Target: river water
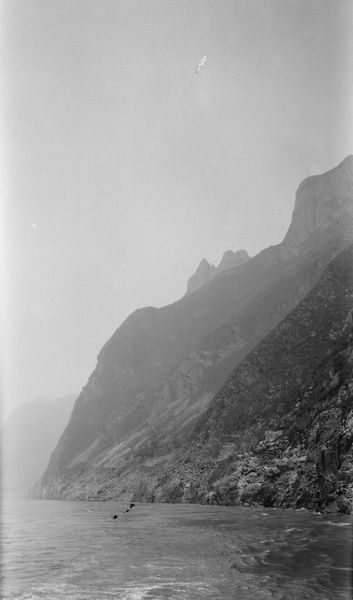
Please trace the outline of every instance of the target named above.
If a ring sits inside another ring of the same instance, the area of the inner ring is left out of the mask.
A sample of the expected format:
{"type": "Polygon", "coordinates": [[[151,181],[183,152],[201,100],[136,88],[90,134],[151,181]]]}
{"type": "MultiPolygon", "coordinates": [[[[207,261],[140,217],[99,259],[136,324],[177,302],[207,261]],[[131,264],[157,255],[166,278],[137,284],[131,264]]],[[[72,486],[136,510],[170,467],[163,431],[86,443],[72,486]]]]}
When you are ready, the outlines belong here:
{"type": "Polygon", "coordinates": [[[20,499],[2,501],[2,543],[1,597],[5,599],[136,600],[163,598],[194,600],[243,600],[247,599],[304,600],[351,600],[352,566],[351,516],[323,515],[303,511],[172,504],[138,504],[125,514],[126,504],[115,503],[51,501],[20,499]],[[117,520],[112,519],[113,511],[119,515],[117,520]]]}

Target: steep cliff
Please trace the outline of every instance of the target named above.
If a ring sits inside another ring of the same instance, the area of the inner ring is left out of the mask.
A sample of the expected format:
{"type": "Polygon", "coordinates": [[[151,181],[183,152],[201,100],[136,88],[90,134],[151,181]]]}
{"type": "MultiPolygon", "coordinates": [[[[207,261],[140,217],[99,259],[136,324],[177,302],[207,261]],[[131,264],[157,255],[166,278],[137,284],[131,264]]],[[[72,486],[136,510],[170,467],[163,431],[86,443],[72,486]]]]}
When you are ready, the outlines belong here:
{"type": "Polygon", "coordinates": [[[134,495],[134,500],[155,501],[180,501],[228,504],[263,504],[267,506],[300,508],[351,513],[353,497],[353,245],[333,260],[309,295],[251,352],[233,372],[197,425],[190,439],[188,448],[176,452],[163,461],[160,457],[158,467],[151,465],[148,473],[141,470],[139,484],[134,495]]]}
{"type": "Polygon", "coordinates": [[[353,220],[353,157],[349,157],[332,171],[304,181],[298,189],[292,222],[283,242],[232,268],[221,269],[209,282],[172,305],[159,309],[147,308],[134,312],[115,333],[99,354],[96,368],[76,403],[69,423],[54,452],[42,481],[32,494],[42,497],[89,498],[107,498],[130,495],[137,489],[143,468],[150,469],[150,461],[164,462],[166,454],[171,453],[174,457],[175,449],[186,443],[196,424],[208,408],[213,397],[224,384],[232,371],[260,341],[300,303],[313,287],[328,264],[352,240],[353,220]]]}
{"type": "Polygon", "coordinates": [[[322,244],[334,239],[336,235],[335,229],[340,228],[344,234],[352,232],[353,161],[353,156],[348,156],[339,166],[319,176],[312,176],[304,180],[300,185],[297,192],[292,219],[289,229],[280,247],[283,258],[307,253],[311,251],[313,244],[320,248],[322,244]]]}

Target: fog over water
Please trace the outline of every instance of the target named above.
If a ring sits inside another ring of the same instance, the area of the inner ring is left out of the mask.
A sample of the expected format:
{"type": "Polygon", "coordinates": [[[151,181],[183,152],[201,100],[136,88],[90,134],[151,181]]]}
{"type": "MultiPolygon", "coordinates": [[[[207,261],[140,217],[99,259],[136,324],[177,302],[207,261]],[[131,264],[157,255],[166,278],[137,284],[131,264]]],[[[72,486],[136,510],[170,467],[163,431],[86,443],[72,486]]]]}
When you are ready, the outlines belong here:
{"type": "Polygon", "coordinates": [[[94,367],[98,352],[122,321],[136,308],[148,305],[161,306],[179,299],[186,290],[186,283],[203,257],[218,265],[225,250],[245,248],[251,255],[282,240],[290,221],[296,188],[306,176],[331,169],[352,152],[352,2],[312,0],[78,0],[3,0],[1,7],[1,59],[3,196],[2,254],[4,263],[2,327],[6,334],[1,347],[3,373],[4,419],[17,404],[39,397],[55,398],[80,391],[94,367]],[[196,76],[196,68],[204,54],[208,58],[196,76]]]}

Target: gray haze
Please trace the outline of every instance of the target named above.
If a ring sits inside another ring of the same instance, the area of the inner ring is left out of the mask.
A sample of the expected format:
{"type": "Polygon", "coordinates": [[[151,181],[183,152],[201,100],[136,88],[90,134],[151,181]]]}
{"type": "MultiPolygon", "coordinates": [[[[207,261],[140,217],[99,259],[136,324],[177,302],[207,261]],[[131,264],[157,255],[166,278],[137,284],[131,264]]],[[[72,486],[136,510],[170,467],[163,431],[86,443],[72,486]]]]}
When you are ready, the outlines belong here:
{"type": "Polygon", "coordinates": [[[2,323],[6,333],[1,350],[5,410],[42,395],[52,399],[81,389],[94,367],[98,351],[127,316],[139,306],[169,304],[184,295],[187,281],[203,257],[218,265],[225,250],[245,248],[251,255],[282,240],[290,221],[296,188],[306,176],[331,169],[352,152],[352,4],[349,0],[71,0],[1,0],[1,61],[3,197],[2,254],[5,258],[2,323]],[[195,78],[196,67],[204,54],[208,60],[195,78]]]}

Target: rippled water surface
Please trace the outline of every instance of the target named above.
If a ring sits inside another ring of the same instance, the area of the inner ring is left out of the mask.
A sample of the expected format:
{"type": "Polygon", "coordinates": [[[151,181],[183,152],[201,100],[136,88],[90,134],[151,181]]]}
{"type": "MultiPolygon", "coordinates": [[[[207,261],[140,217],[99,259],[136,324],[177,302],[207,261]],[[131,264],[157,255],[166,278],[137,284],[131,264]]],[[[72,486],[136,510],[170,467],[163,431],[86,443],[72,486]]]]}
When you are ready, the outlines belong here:
{"type": "Polygon", "coordinates": [[[351,551],[351,517],[332,515],[323,516],[303,511],[188,505],[137,504],[128,514],[122,514],[127,505],[114,503],[17,500],[2,501],[2,598],[12,599],[133,600],[160,598],[230,600],[256,599],[299,600],[351,599],[352,556],[351,551]],[[118,519],[112,520],[112,512],[120,514],[118,519]]]}

